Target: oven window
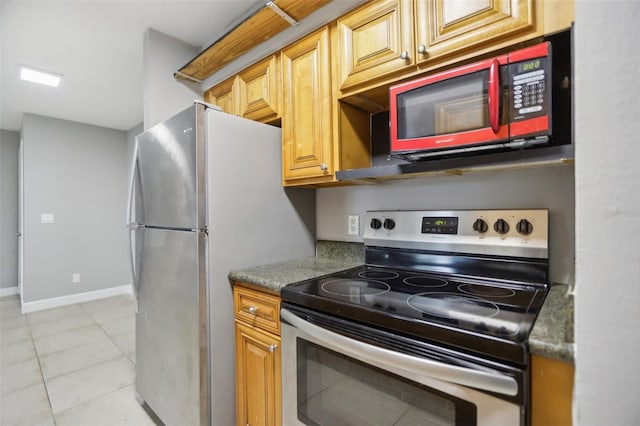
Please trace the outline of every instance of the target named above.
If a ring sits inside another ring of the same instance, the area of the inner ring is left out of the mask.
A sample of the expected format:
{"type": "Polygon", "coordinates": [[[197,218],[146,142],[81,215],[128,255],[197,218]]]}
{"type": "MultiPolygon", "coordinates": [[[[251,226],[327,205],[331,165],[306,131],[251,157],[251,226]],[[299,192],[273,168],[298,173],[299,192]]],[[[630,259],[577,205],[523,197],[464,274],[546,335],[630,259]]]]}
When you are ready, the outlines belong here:
{"type": "Polygon", "coordinates": [[[477,411],[475,405],[416,383],[299,338],[297,342],[297,403],[298,419],[305,424],[311,426],[357,426],[361,425],[390,426],[456,426],[476,424],[477,411]]]}

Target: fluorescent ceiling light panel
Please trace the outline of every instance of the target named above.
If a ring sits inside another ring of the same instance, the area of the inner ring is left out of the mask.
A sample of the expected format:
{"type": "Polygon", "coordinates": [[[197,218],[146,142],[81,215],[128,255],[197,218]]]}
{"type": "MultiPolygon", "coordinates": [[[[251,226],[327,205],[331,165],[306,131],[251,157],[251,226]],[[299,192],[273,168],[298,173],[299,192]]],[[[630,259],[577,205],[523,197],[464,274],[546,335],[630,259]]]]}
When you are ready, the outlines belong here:
{"type": "Polygon", "coordinates": [[[45,85],[54,87],[58,87],[62,79],[62,75],[45,71],[39,70],[22,65],[20,65],[20,78],[23,80],[45,85]]]}

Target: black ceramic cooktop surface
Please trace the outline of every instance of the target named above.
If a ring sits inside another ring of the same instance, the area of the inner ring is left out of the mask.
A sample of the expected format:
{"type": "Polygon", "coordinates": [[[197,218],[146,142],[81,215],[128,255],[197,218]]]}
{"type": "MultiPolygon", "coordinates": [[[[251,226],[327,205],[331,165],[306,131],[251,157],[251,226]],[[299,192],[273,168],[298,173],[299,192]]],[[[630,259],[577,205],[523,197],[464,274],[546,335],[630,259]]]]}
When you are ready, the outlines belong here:
{"type": "Polygon", "coordinates": [[[458,346],[475,345],[484,346],[483,340],[497,340],[513,344],[525,344],[532,326],[546,294],[546,288],[518,283],[461,277],[371,266],[363,266],[316,279],[290,285],[283,288],[281,294],[283,302],[288,302],[322,312],[335,315],[403,334],[451,342],[458,346]],[[465,340],[459,336],[470,336],[465,340]]]}

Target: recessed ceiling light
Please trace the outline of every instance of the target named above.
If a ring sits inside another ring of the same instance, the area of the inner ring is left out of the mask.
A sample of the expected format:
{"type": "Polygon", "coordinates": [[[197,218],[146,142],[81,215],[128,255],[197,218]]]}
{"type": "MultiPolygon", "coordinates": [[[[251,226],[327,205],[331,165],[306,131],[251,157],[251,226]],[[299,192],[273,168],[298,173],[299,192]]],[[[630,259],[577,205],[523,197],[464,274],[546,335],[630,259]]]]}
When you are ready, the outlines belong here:
{"type": "Polygon", "coordinates": [[[46,71],[36,69],[22,65],[19,66],[20,72],[20,78],[23,80],[41,84],[54,87],[58,87],[62,79],[62,75],[46,71]]]}

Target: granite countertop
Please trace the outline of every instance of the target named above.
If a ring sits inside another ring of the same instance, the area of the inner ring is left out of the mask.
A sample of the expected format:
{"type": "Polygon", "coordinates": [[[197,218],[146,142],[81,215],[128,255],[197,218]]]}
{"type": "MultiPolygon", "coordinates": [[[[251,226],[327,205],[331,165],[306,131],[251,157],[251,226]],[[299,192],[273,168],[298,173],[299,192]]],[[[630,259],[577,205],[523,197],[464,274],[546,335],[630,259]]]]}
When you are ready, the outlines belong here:
{"type": "Polygon", "coordinates": [[[316,257],[303,258],[231,271],[228,276],[230,280],[251,283],[268,289],[277,292],[286,285],[314,278],[363,265],[364,261],[364,246],[359,243],[324,241],[317,241],[316,252],[316,257]]]}
{"type": "MultiPolygon", "coordinates": [[[[303,258],[231,271],[229,275],[230,280],[246,282],[277,292],[286,285],[360,266],[364,264],[364,249],[362,244],[318,241],[316,252],[316,257],[303,258]]],[[[573,326],[573,296],[568,294],[569,285],[564,284],[553,284],[535,323],[529,339],[529,347],[532,354],[548,357],[571,363],[574,361],[573,326]]]]}
{"type": "Polygon", "coordinates": [[[230,280],[246,282],[257,285],[280,293],[281,288],[289,284],[305,280],[322,276],[362,265],[364,263],[346,260],[341,260],[312,257],[313,258],[304,258],[238,270],[230,271],[229,276],[230,280]]]}
{"type": "Polygon", "coordinates": [[[556,284],[552,285],[542,308],[535,323],[529,338],[529,343],[530,353],[556,359],[574,364],[573,313],[574,309],[573,296],[568,293],[569,285],[565,284],[556,284]]]}

